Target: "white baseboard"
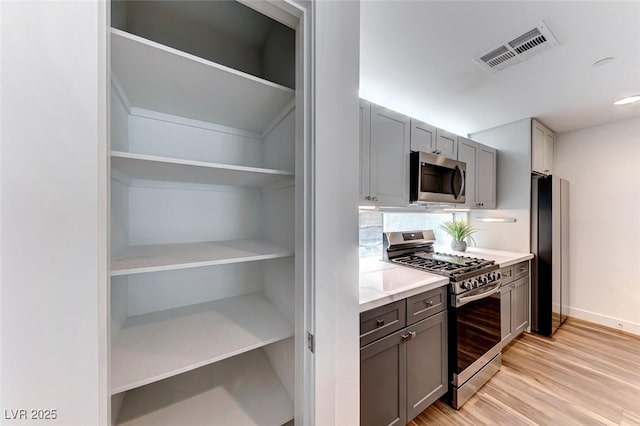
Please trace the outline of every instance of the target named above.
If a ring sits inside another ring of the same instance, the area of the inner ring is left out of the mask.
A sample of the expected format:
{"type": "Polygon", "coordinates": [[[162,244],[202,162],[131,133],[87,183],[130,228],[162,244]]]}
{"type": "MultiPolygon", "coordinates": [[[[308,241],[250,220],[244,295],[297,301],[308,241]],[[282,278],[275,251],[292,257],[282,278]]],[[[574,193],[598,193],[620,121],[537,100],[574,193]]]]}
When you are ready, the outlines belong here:
{"type": "Polygon", "coordinates": [[[569,307],[569,316],[617,329],[633,334],[640,335],[640,323],[634,322],[613,317],[573,307],[569,307]]]}

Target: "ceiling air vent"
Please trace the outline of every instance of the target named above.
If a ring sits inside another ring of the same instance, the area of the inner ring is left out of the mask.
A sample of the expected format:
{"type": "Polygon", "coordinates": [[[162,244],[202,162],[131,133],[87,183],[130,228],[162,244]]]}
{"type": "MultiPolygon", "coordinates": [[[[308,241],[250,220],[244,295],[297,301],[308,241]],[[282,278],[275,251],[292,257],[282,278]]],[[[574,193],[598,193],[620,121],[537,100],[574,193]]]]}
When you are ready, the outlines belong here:
{"type": "Polygon", "coordinates": [[[484,68],[494,73],[515,64],[522,62],[535,54],[560,44],[546,24],[542,20],[536,27],[513,39],[474,58],[474,60],[484,68]]]}

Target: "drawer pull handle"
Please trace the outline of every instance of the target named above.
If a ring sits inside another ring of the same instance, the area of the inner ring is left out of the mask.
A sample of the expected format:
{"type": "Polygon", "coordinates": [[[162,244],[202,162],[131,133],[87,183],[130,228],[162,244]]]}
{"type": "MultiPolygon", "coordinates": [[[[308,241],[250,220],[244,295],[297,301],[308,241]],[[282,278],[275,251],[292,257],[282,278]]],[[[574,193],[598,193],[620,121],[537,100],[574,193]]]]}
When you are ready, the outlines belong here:
{"type": "Polygon", "coordinates": [[[376,326],[379,327],[383,326],[385,324],[385,320],[383,319],[377,319],[376,322],[376,326]]]}
{"type": "Polygon", "coordinates": [[[433,300],[425,300],[425,304],[428,306],[433,306],[433,300]]]}
{"type": "Polygon", "coordinates": [[[521,267],[519,268],[520,272],[524,272],[527,271],[527,267],[521,267]]]}
{"type": "Polygon", "coordinates": [[[414,331],[410,331],[406,333],[401,335],[402,342],[405,342],[415,337],[416,336],[416,332],[414,331]]]}

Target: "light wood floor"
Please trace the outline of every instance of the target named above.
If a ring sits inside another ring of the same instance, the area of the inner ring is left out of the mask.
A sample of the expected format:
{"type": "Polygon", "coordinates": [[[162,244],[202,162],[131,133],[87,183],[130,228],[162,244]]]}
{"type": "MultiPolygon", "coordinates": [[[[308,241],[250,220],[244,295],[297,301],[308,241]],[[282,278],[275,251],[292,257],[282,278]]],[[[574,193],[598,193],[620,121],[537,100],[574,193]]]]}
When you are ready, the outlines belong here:
{"type": "Polygon", "coordinates": [[[570,318],[551,338],[527,334],[520,337],[503,351],[503,364],[501,370],[457,412],[440,400],[419,415],[410,425],[414,426],[433,425],[591,425],[640,425],[640,338],[598,325],[570,318]]]}

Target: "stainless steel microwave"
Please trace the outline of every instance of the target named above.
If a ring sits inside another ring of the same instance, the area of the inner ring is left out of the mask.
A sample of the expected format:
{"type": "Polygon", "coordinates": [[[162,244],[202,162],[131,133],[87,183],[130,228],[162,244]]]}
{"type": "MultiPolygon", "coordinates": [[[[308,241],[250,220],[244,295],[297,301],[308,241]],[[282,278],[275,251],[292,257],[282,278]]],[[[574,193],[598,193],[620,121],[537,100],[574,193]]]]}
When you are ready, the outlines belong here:
{"type": "Polygon", "coordinates": [[[465,196],[466,163],[450,159],[440,156],[422,152],[411,152],[410,157],[410,199],[411,203],[465,203],[465,196]]]}

